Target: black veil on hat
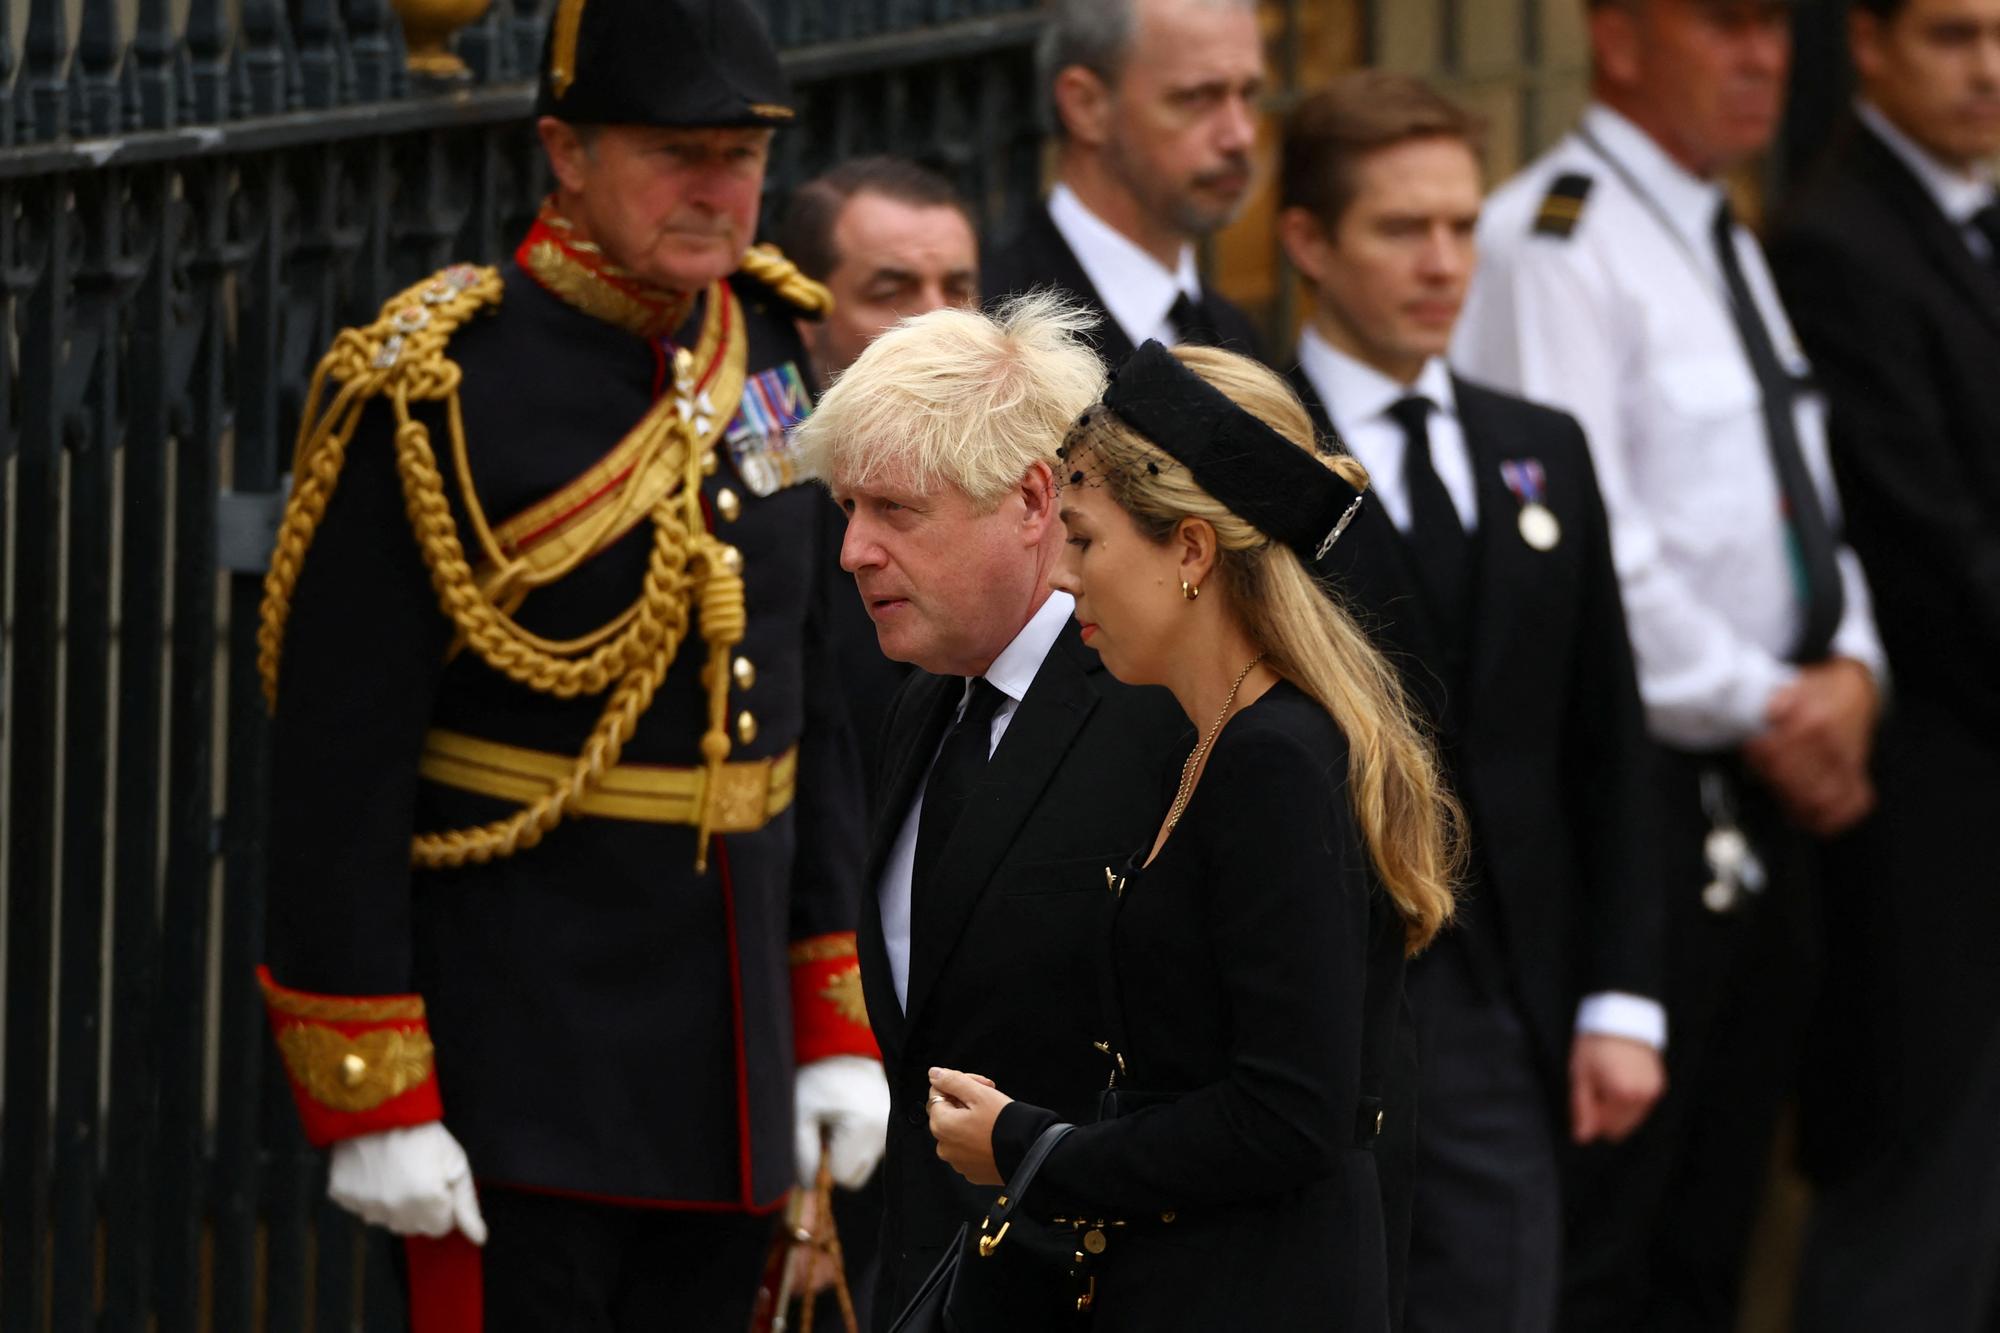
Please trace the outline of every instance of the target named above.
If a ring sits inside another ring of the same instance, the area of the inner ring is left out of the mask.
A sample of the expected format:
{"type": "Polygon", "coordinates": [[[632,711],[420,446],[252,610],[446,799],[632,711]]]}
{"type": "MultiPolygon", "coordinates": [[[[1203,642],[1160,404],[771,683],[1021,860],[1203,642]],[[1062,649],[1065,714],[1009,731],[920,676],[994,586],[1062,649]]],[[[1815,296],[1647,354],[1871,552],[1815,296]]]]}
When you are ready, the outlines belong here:
{"type": "Polygon", "coordinates": [[[1325,558],[1363,504],[1363,492],[1198,375],[1156,340],[1147,340],[1113,373],[1098,410],[1107,410],[1187,469],[1197,483],[1227,509],[1293,551],[1309,571],[1320,572],[1325,558]]]}

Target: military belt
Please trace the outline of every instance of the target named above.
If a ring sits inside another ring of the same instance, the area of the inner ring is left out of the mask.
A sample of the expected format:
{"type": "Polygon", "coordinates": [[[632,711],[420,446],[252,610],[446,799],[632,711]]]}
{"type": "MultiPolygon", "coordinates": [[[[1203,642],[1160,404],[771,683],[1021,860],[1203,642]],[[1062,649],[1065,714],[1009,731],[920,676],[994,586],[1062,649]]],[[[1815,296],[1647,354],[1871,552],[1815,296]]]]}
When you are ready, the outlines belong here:
{"type": "MultiPolygon", "coordinates": [[[[537,800],[569,781],[576,767],[576,758],[477,738],[443,729],[429,731],[418,767],[422,777],[440,785],[524,804],[537,800]]],[[[598,781],[570,804],[571,813],[597,817],[694,826],[709,773],[705,768],[628,764],[609,767],[598,781]]],[[[797,746],[779,755],[757,760],[724,763],[718,771],[709,825],[715,833],[750,832],[760,828],[788,808],[796,794],[797,746]]]]}

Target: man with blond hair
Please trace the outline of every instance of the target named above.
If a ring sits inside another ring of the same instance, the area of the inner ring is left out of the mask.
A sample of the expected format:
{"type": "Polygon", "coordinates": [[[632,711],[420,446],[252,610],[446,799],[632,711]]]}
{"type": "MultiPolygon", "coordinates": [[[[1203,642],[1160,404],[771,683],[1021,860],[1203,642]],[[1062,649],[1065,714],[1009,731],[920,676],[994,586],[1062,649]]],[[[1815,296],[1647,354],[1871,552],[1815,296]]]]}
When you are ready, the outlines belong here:
{"type": "MultiPolygon", "coordinates": [[[[965,1221],[990,1208],[994,1191],[971,1186],[936,1158],[925,1120],[931,1066],[981,1069],[1019,1096],[1087,1121],[1110,1071],[1099,1048],[1096,962],[1107,866],[1120,862],[1151,833],[1163,808],[1163,778],[1188,729],[1170,694],[1118,684],[1079,639],[1071,597],[1048,586],[1062,548],[1055,452],[1071,424],[1102,392],[1105,372],[1084,337],[1091,317],[1044,294],[1009,303],[993,315],[946,308],[903,323],[865,349],[798,434],[807,459],[848,517],[840,564],[853,575],[885,655],[918,667],[892,706],[873,791],[876,803],[858,941],[865,998],[892,1089],[877,1323],[892,1321],[965,1221]]],[[[1081,1238],[1017,1224],[1003,1247],[962,1267],[954,1328],[1053,1329],[1075,1320],[1081,1285],[1068,1270],[1081,1238]]]]}

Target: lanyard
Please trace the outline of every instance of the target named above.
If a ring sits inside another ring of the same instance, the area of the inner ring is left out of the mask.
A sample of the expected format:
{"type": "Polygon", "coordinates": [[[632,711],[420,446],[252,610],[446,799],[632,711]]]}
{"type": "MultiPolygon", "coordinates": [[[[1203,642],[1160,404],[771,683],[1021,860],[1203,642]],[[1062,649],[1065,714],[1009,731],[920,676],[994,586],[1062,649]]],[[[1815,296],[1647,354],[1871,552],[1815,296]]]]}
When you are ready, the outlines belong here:
{"type": "Polygon", "coordinates": [[[1725,289],[1718,289],[1714,275],[1706,265],[1702,255],[1678,228],[1664,206],[1640,181],[1632,170],[1605,147],[1587,127],[1579,126],[1575,132],[1578,139],[1605,163],[1650,214],[1687,260],[1704,286],[1714,293],[1727,311],[1732,310],[1733,305],[1725,289]]]}
{"type": "MultiPolygon", "coordinates": [[[[1732,320],[1738,317],[1734,301],[1725,285],[1719,288],[1698,250],[1678,228],[1663,204],[1643,185],[1632,170],[1604,146],[1587,127],[1579,126],[1575,132],[1577,138],[1610,168],[1632,194],[1653,217],[1695,271],[1703,286],[1712,292],[1732,320]]],[[[1799,376],[1786,365],[1786,373],[1796,389],[1811,388],[1813,384],[1811,375],[1799,376]]],[[[1753,299],[1751,310],[1742,313],[1747,318],[1755,320],[1769,332],[1770,325],[1753,299]]]]}

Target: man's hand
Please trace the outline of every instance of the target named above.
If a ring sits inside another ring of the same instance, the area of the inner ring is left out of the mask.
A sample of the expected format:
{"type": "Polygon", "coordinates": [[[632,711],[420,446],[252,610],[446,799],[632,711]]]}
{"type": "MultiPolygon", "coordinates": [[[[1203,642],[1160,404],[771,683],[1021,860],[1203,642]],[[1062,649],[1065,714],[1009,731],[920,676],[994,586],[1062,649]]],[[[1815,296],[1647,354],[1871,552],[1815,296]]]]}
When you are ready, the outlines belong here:
{"type": "Polygon", "coordinates": [[[1755,772],[1772,788],[1795,821],[1818,836],[1830,836],[1851,827],[1872,810],[1876,797],[1867,769],[1881,702],[1872,674],[1860,662],[1843,658],[1802,668],[1796,680],[1775,693],[1767,711],[1767,729],[1744,747],[1745,757],[1755,772]]]}
{"type": "Polygon", "coordinates": [[[366,1221],[399,1234],[440,1238],[457,1229],[478,1245],[488,1238],[465,1152],[441,1123],[433,1122],[355,1137],[335,1144],[330,1153],[328,1195],[332,1202],[366,1221]]]}
{"type": "Polygon", "coordinates": [[[993,1154],[992,1135],[1000,1110],[1012,1100],[983,1076],[942,1069],[930,1070],[929,1125],[937,1144],[937,1155],[973,1185],[1004,1185],[993,1154]]]}
{"type": "Polygon", "coordinates": [[[891,1096],[879,1061],[862,1056],[844,1055],[827,1057],[799,1067],[796,1080],[795,1135],[799,1184],[810,1189],[816,1176],[821,1150],[821,1126],[827,1126],[829,1167],[836,1185],[856,1190],[872,1175],[885,1150],[891,1096]]]}
{"type": "Polygon", "coordinates": [[[1639,1127],[1663,1093],[1666,1080],[1662,1055],[1648,1044],[1628,1038],[1594,1033],[1578,1033],[1573,1040],[1570,1063],[1570,1092],[1573,1138],[1579,1145],[1599,1140],[1621,1142],[1639,1127]]]}

